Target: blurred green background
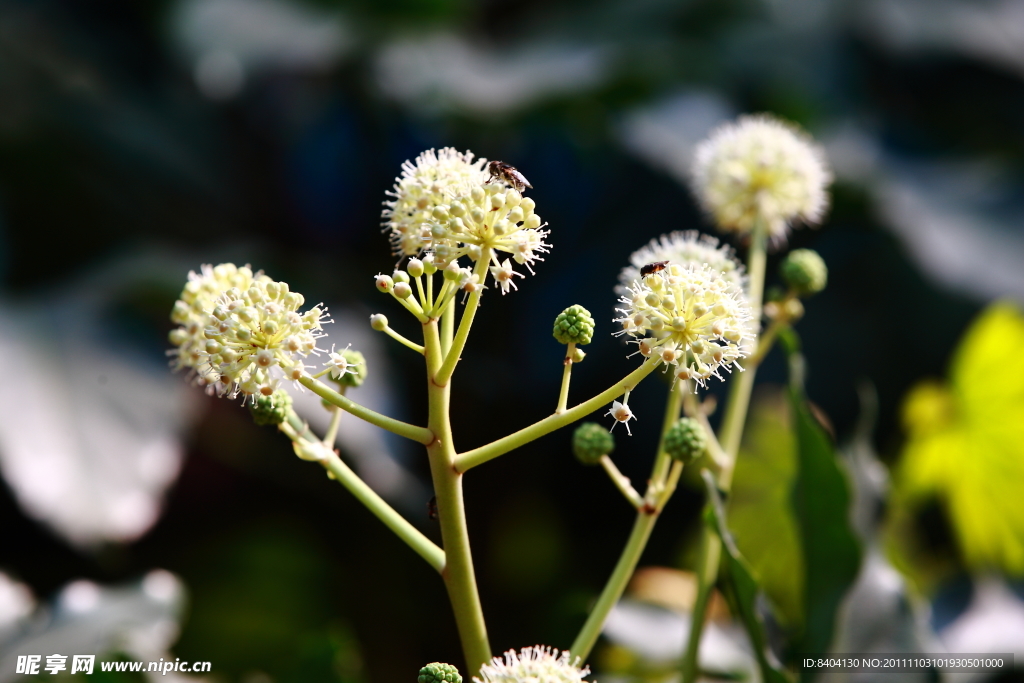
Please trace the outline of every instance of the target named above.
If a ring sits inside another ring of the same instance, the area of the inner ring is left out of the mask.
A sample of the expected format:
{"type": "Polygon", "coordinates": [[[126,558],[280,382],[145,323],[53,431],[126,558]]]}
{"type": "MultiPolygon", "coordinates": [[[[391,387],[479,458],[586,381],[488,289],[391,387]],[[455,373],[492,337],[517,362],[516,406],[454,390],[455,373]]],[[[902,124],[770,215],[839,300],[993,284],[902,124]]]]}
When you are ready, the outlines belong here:
{"type": "MultiPolygon", "coordinates": [[[[685,186],[692,149],[717,123],[743,112],[768,111],[802,125],[823,144],[836,174],[831,211],[822,229],[794,231],[791,246],[818,249],[830,267],[830,287],[810,301],[799,327],[808,364],[807,393],[845,444],[864,413],[858,387],[877,397],[877,419],[858,443],[895,467],[908,434],[900,423],[903,398],[923,378],[945,381],[956,344],[972,319],[992,300],[1024,301],[1024,3],[1019,0],[615,0],[425,1],[161,0],[157,2],[0,0],[0,347],[11,366],[0,381],[1,568],[45,603],[73,579],[120,585],[159,567],[177,574],[189,595],[174,656],[210,662],[223,681],[404,681],[426,661],[462,661],[443,586],[434,573],[318,469],[295,460],[284,437],[254,426],[241,406],[201,395],[164,371],[168,314],[189,269],[225,260],[252,264],[335,312],[331,340],[344,347],[370,313],[385,312],[398,330],[415,331],[391,300],[374,291],[371,276],[396,264],[378,227],[381,204],[403,161],[430,147],[453,146],[514,164],[532,181],[539,214],[550,223],[553,251],[513,295],[487,297],[454,384],[453,423],[460,449],[477,446],[546,415],[557,397],[562,349],[550,336],[551,321],[566,305],[584,304],[600,323],[586,361],[573,373],[573,396],[591,395],[633,368],[621,340],[611,337],[616,276],[631,251],[672,229],[711,229],[685,186]],[[114,492],[107,489],[145,448],[162,453],[114,492]]],[[[472,472],[465,495],[494,651],[540,643],[567,647],[614,563],[633,518],[602,474],[573,460],[566,430],[472,472]]],[[[939,631],[968,609],[975,573],[1006,574],[1007,601],[1020,600],[1024,560],[980,561],[957,540],[952,476],[918,496],[912,485],[876,516],[887,519],[886,552],[931,607],[929,624],[939,631]]],[[[386,467],[365,447],[356,467],[427,534],[440,535],[427,516],[429,474],[425,457],[402,444],[384,440],[386,467]]],[[[377,346],[378,399],[406,420],[420,421],[426,410],[416,357],[363,332],[359,338],[377,346]]],[[[667,508],[641,564],[687,568],[704,498],[693,481],[667,508]]],[[[626,475],[643,482],[656,441],[665,385],[652,380],[630,398],[639,421],[631,439],[620,434],[616,460],[626,475]]],[[[1010,335],[967,363],[966,373],[1001,385],[1007,401],[1024,395],[1020,362],[1024,337],[1010,335]]],[[[981,476],[977,496],[999,479],[998,501],[1024,496],[1018,438],[1005,437],[1006,468],[981,476]]],[[[765,385],[786,383],[785,360],[776,351],[758,376],[765,385]]],[[[1007,558],[1024,547],[1019,514],[1002,540],[1007,558]]],[[[771,528],[748,539],[751,556],[772,551],[771,528]]],[[[783,472],[752,478],[754,489],[787,480],[783,472]]],[[[793,589],[781,586],[772,597],[790,610],[793,589]]]]}

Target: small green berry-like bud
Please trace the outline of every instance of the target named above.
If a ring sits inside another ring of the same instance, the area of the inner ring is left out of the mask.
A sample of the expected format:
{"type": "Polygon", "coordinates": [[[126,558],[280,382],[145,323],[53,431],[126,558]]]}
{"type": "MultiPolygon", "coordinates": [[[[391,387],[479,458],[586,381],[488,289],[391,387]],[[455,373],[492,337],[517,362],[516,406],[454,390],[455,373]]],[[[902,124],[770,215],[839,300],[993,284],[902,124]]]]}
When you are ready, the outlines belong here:
{"type": "Polygon", "coordinates": [[[583,361],[586,355],[586,353],[581,349],[577,347],[574,351],[572,358],[572,363],[579,363],[583,361]]]}
{"type": "Polygon", "coordinates": [[[436,662],[427,665],[421,668],[417,679],[417,683],[462,683],[462,678],[458,670],[455,666],[444,663],[436,662]]]}
{"type": "Polygon", "coordinates": [[[367,373],[367,368],[364,356],[358,351],[347,348],[338,353],[344,362],[345,371],[341,372],[331,372],[331,378],[341,386],[348,387],[360,387],[365,380],[367,373]]]}
{"type": "Polygon", "coordinates": [[[579,305],[573,305],[558,315],[554,324],[553,335],[556,340],[563,344],[575,343],[579,345],[585,345],[591,342],[594,331],[595,322],[588,310],[579,305]]]}
{"type": "Polygon", "coordinates": [[[603,455],[609,455],[614,451],[615,445],[614,438],[610,431],[599,424],[592,422],[585,422],[576,429],[573,435],[573,451],[577,459],[582,463],[588,465],[597,464],[603,455]]]}
{"type": "Polygon", "coordinates": [[[372,314],[370,318],[371,327],[376,331],[384,331],[388,326],[389,322],[387,317],[382,314],[372,314]]]}
{"type": "Polygon", "coordinates": [[[395,270],[392,275],[393,280],[397,283],[406,283],[410,282],[409,274],[404,271],[400,270],[395,270]]]}
{"type": "Polygon", "coordinates": [[[375,283],[378,290],[386,293],[391,291],[394,285],[393,279],[389,275],[378,274],[376,277],[375,283]]]}
{"type": "Polygon", "coordinates": [[[801,296],[807,296],[822,291],[826,286],[828,273],[826,265],[818,253],[809,249],[798,249],[789,253],[782,263],[780,269],[781,275],[786,284],[801,296]]]}
{"type": "Polygon", "coordinates": [[[278,389],[269,396],[261,395],[255,398],[255,402],[248,406],[255,423],[260,426],[269,425],[277,425],[284,422],[292,404],[292,399],[286,391],[278,389]]]}
{"type": "Polygon", "coordinates": [[[665,436],[665,449],[670,457],[684,463],[688,463],[703,454],[707,446],[707,438],[703,426],[693,418],[686,417],[681,419],[669,429],[665,436]]]}

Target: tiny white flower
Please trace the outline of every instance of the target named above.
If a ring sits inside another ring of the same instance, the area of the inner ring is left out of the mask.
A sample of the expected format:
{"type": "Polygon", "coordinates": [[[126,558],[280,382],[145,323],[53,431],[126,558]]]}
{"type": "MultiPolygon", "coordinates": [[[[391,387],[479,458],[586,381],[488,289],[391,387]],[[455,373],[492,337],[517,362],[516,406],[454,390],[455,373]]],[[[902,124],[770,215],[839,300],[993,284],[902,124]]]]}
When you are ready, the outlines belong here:
{"type": "Polygon", "coordinates": [[[492,266],[490,268],[491,273],[501,290],[503,294],[507,294],[510,288],[518,289],[513,279],[515,276],[524,277],[523,275],[514,271],[511,266],[510,261],[507,257],[501,264],[492,266]]]}
{"type": "Polygon", "coordinates": [[[702,206],[710,213],[721,230],[749,234],[758,219],[766,221],[769,235],[777,242],[785,238],[789,226],[797,222],[814,225],[821,221],[829,203],[826,188],[832,179],[822,149],[799,129],[767,115],[742,117],[715,130],[696,150],[693,171],[694,190],[702,206]]]}
{"type": "Polygon", "coordinates": [[[615,421],[610,431],[619,423],[624,423],[628,433],[631,437],[631,433],[628,421],[631,419],[636,419],[629,406],[618,401],[613,401],[611,408],[605,415],[611,415],[615,421]]]}
{"type": "Polygon", "coordinates": [[[583,678],[591,673],[588,667],[580,667],[581,662],[579,658],[572,660],[569,652],[538,645],[524,648],[519,652],[512,650],[505,652],[504,657],[494,657],[491,662],[481,667],[479,677],[473,677],[474,683],[586,683],[583,678]]]}

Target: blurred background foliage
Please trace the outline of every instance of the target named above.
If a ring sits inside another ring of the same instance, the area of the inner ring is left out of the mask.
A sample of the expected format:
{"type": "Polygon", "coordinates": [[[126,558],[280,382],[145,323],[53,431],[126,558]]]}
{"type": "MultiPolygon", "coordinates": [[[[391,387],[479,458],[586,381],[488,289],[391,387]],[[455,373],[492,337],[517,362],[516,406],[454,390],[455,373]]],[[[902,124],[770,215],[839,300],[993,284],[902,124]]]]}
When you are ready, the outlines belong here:
{"type": "MultiPolygon", "coordinates": [[[[0,605],[0,639],[59,623],[32,605],[57,601],[70,580],[124,586],[158,566],[177,574],[189,595],[178,638],[166,638],[176,657],[211,661],[220,681],[402,681],[428,661],[462,661],[443,588],[433,573],[322,473],[295,460],[283,438],[254,426],[240,406],[199,396],[163,368],[169,310],[188,269],[224,260],[251,263],[334,311],[333,341],[371,353],[377,404],[413,421],[425,414],[416,359],[358,328],[371,312],[384,311],[398,330],[414,331],[369,278],[395,265],[378,227],[380,203],[404,159],[446,144],[514,164],[532,181],[539,212],[551,225],[554,250],[513,296],[487,298],[456,380],[453,423],[461,449],[477,446],[547,414],[557,396],[561,349],[548,332],[556,313],[576,302],[594,312],[599,332],[573,379],[575,397],[601,389],[634,365],[611,332],[615,279],[628,253],[665,231],[709,227],[685,186],[693,145],[718,122],[742,112],[769,111],[801,124],[823,143],[836,172],[831,213],[823,229],[794,232],[791,245],[818,249],[830,267],[829,289],[810,300],[799,327],[807,363],[806,394],[841,443],[852,486],[854,521],[868,558],[854,593],[909,578],[907,611],[951,648],[989,642],[1024,653],[1024,507],[1022,304],[1024,294],[1024,3],[1020,0],[552,0],[546,1],[190,0],[128,1],[0,0],[0,348],[10,364],[0,385],[1,569],[21,582],[0,605]],[[956,347],[971,321],[995,298],[1007,302],[985,314],[956,347]],[[985,641],[986,626],[1004,638],[985,641]]],[[[557,433],[472,473],[465,492],[494,651],[538,643],[567,646],[616,559],[633,517],[599,470],[580,468],[569,452],[569,433],[557,433]]],[[[801,525],[788,493],[799,472],[787,405],[771,387],[788,381],[783,353],[768,358],[729,506],[730,526],[785,629],[804,623],[801,525]]],[[[392,440],[359,436],[341,444],[363,475],[429,534],[426,459],[392,440]]],[[[665,512],[641,564],[690,569],[704,494],[695,477],[665,512]]],[[[665,386],[652,380],[630,398],[641,427],[619,442],[615,458],[625,474],[641,481],[649,467],[665,386]]],[[[869,619],[852,608],[840,615],[840,643],[851,647],[869,619]]],[[[668,608],[686,611],[686,580],[666,590],[668,608]]],[[[603,660],[608,671],[629,669],[617,644],[603,660]]]]}

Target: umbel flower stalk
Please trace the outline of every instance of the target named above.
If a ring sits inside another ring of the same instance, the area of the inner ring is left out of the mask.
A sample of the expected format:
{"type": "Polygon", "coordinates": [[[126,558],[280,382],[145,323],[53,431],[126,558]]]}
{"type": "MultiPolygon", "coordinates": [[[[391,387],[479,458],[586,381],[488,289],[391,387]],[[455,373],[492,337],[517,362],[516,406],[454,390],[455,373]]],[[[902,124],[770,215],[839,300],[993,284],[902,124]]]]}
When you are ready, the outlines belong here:
{"type": "MultiPolygon", "coordinates": [[[[747,291],[754,326],[760,329],[768,244],[783,245],[790,226],[800,223],[814,225],[821,221],[828,207],[827,187],[832,178],[821,149],[803,131],[766,115],[742,117],[717,129],[697,149],[692,173],[694,193],[721,231],[748,235],[747,271],[748,275],[747,291]]],[[[718,489],[729,492],[744,428],[757,368],[775,337],[773,328],[752,356],[746,371],[731,387],[720,432],[721,467],[717,477],[718,489]]],[[[717,577],[721,551],[721,540],[705,527],[701,539],[701,557],[698,569],[698,592],[691,618],[691,624],[681,666],[683,683],[692,683],[698,678],[698,652],[707,606],[717,577]]],[[[816,280],[825,286],[820,274],[816,280]]]]}
{"type": "MultiPolygon", "coordinates": [[[[720,445],[695,394],[712,377],[723,379],[755,350],[764,280],[764,255],[773,222],[758,217],[750,228],[750,252],[746,272],[726,246],[692,232],[671,233],[638,250],[620,276],[620,306],[616,334],[628,337],[640,358],[636,368],[598,394],[574,404],[570,401],[570,369],[586,356],[579,347],[594,341],[596,323],[586,308],[570,305],[555,321],[553,337],[565,346],[562,384],[552,414],[482,446],[459,453],[452,432],[450,405],[454,378],[484,292],[491,289],[511,294],[544,259],[550,233],[521,184],[484,170],[503,167],[449,148],[425,152],[403,166],[381,214],[386,232],[404,267],[374,276],[375,287],[418,322],[422,338],[398,332],[384,314],[373,314],[369,324],[424,360],[428,412],[425,425],[407,423],[368,409],[346,394],[358,390],[367,372],[364,356],[343,345],[324,346],[326,313],[320,305],[306,309],[304,297],[258,271],[226,264],[192,273],[173,312],[172,363],[213,394],[244,398],[259,423],[273,425],[290,439],[297,457],[322,466],[441,575],[448,594],[470,676],[477,683],[536,680],[581,682],[589,672],[582,664],[598,638],[607,615],[624,591],[658,518],[676,488],[683,467],[707,449],[727,485],[752,381],[735,391],[720,445]],[[615,446],[611,433],[590,423],[576,440],[576,453],[585,464],[600,464],[638,517],[616,566],[569,652],[538,646],[493,659],[478,591],[464,498],[466,472],[602,409],[611,426],[636,420],[628,398],[644,378],[659,368],[673,377],[647,490],[639,493],[610,459],[615,446]],[[429,461],[442,544],[435,545],[367,486],[332,449],[343,412],[423,445],[429,461]],[[333,417],[321,439],[293,412],[288,391],[308,390],[323,398],[333,417]]],[[[766,200],[774,175],[756,165],[775,155],[740,155],[733,143],[724,146],[734,158],[749,161],[746,176],[732,169],[732,184],[746,178],[755,189],[732,188],[706,200],[709,209],[722,198],[761,211],[786,204],[766,200]]],[[[429,681],[453,681],[460,675],[452,666],[434,662],[419,673],[429,681]]],[[[792,173],[782,175],[779,193],[792,196],[792,173]]],[[[798,210],[783,221],[810,220],[811,212],[798,210]]],[[[703,573],[702,589],[713,573],[703,573]]]]}

